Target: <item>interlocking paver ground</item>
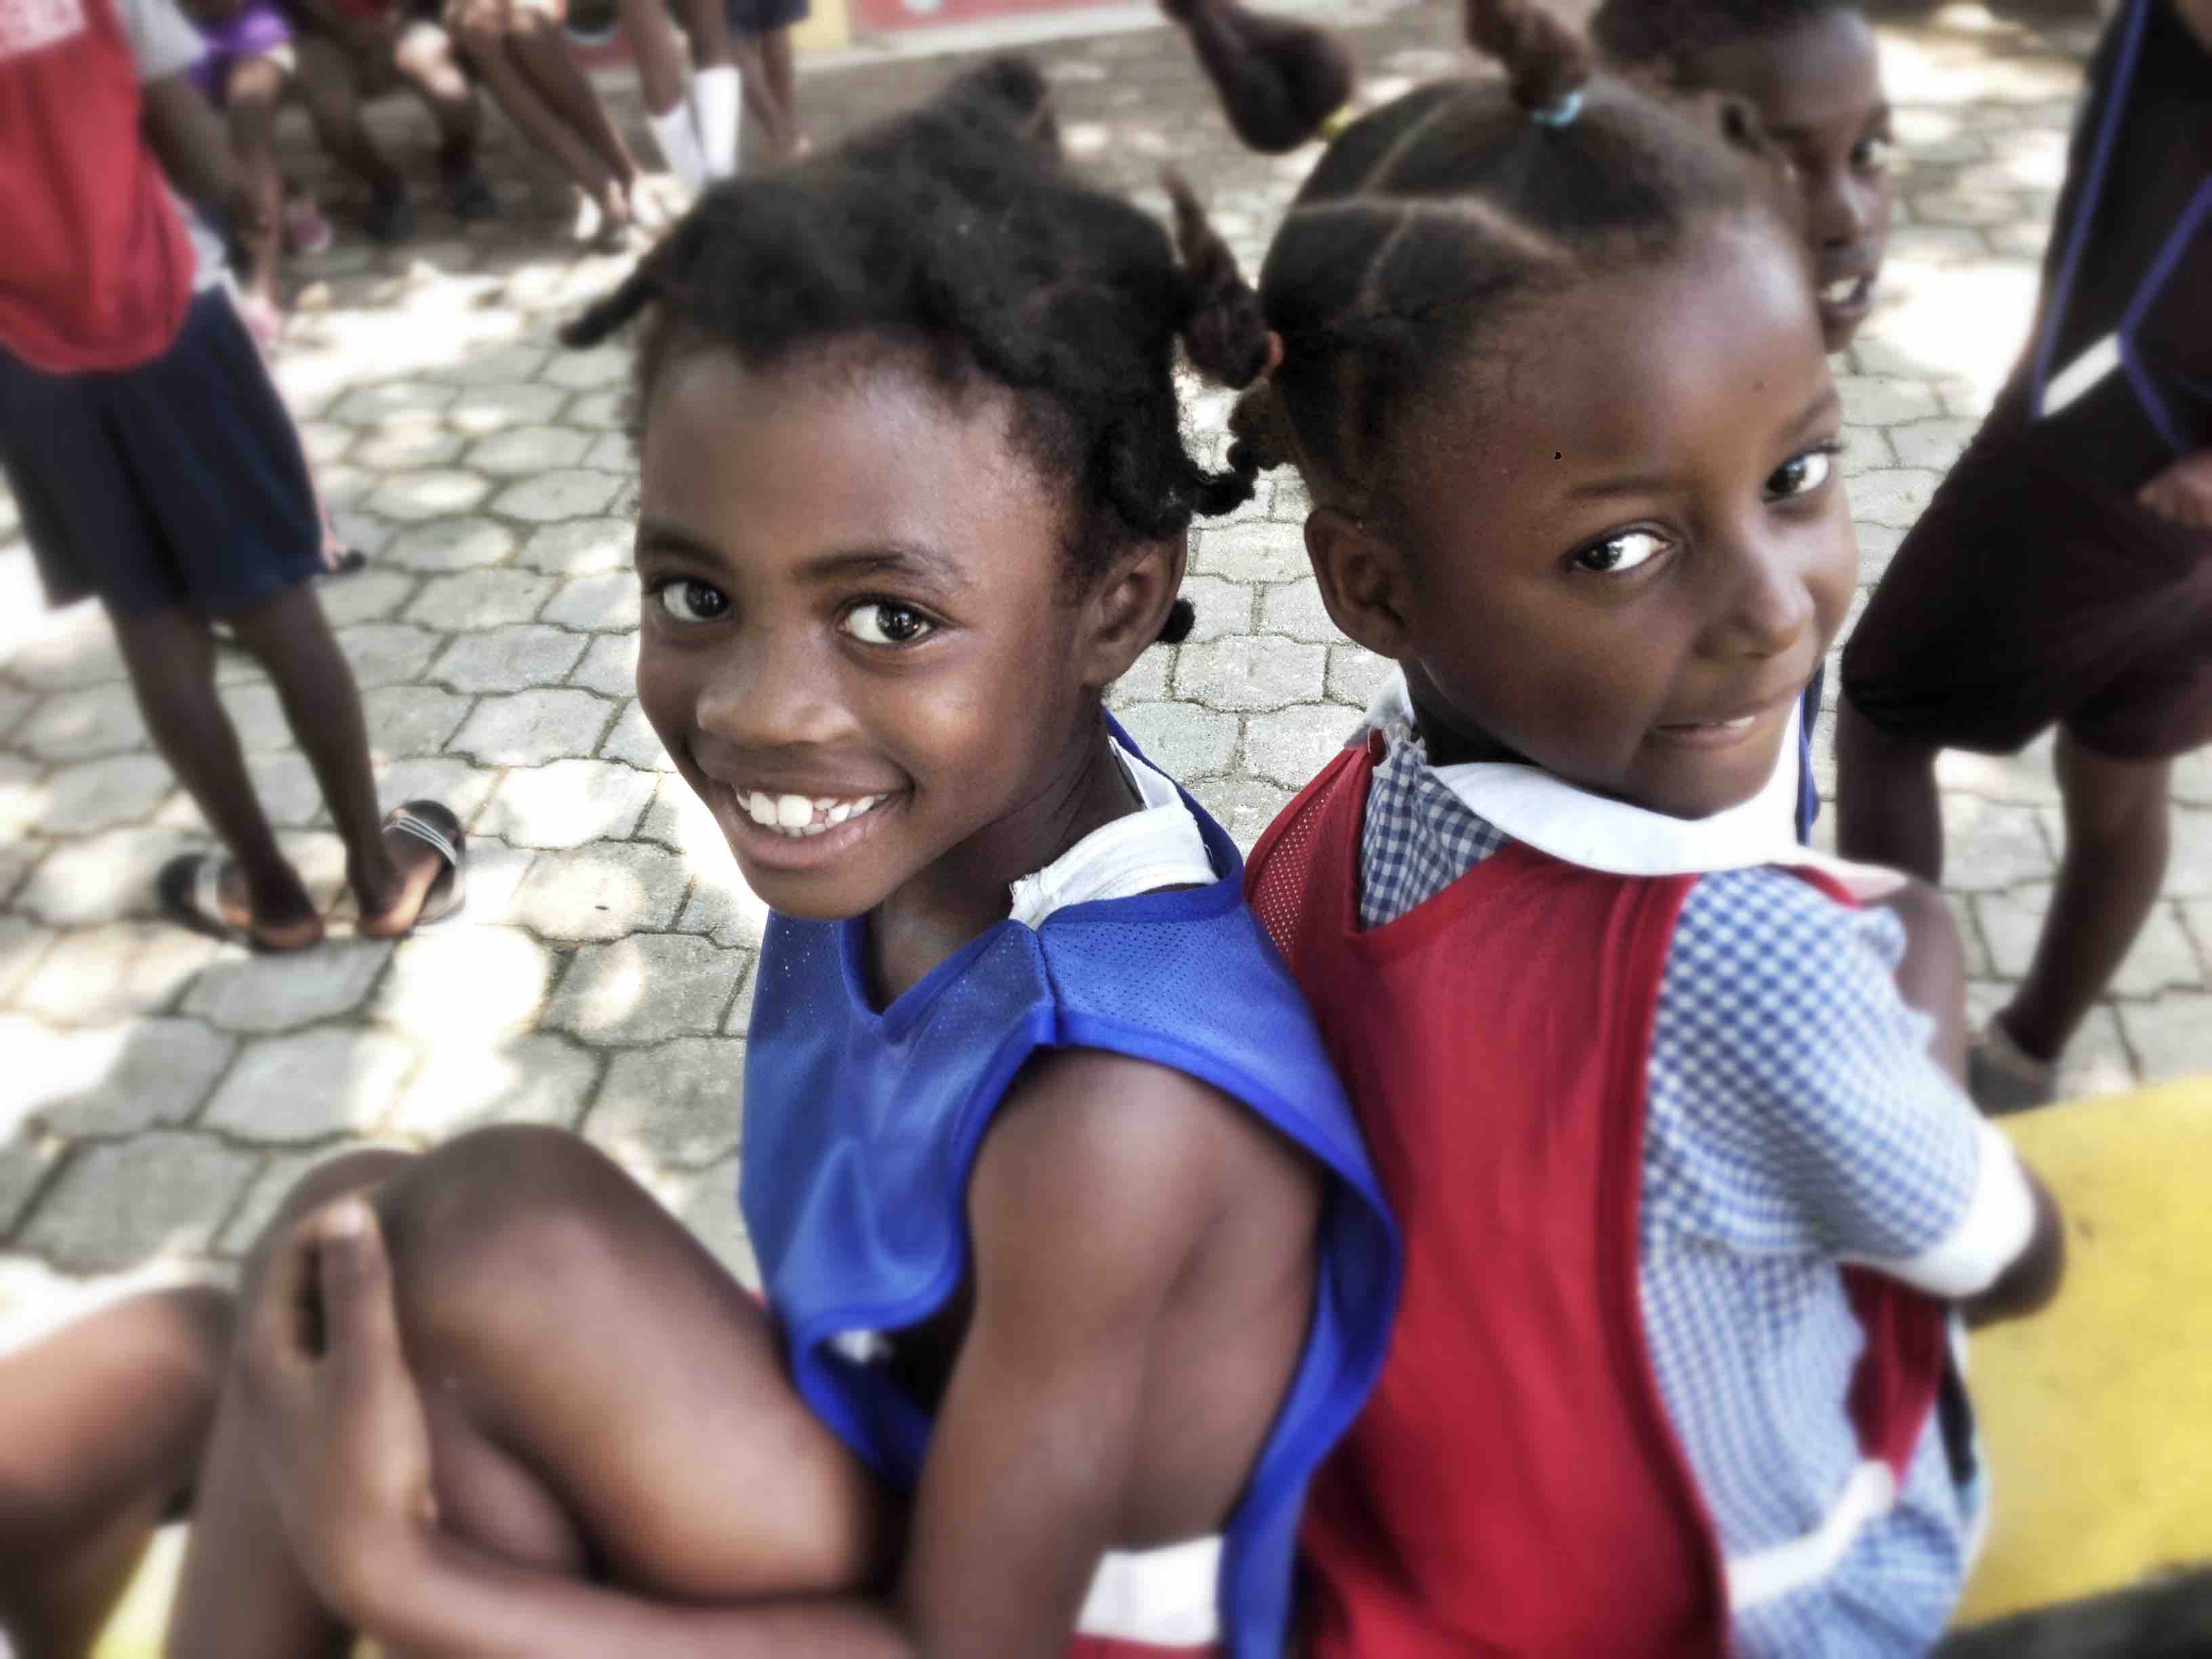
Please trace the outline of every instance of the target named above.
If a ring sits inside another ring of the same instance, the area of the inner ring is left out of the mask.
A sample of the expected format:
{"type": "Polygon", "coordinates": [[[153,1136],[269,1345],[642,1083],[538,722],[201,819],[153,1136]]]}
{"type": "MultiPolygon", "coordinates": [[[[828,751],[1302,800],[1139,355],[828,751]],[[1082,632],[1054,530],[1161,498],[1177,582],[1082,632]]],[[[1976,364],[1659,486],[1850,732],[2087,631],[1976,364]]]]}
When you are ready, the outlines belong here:
{"type": "MultiPolygon", "coordinates": [[[[468,234],[433,210],[412,246],[376,253],[351,236],[311,261],[280,373],[346,532],[373,568],[324,592],[361,680],[386,794],[449,800],[472,830],[472,900],[461,921],[397,947],[341,943],[301,962],[255,961],[154,921],[150,877],[169,852],[204,842],[193,811],[155,762],[103,621],[89,608],[45,615],[10,502],[0,505],[0,1346],[125,1285],[177,1275],[227,1276],[286,1186],[315,1159],[367,1141],[420,1146],[472,1124],[519,1119],[579,1127],[624,1160],[717,1249],[743,1255],[732,1194],[744,1033],[762,917],[634,702],[635,592],[624,569],[635,481],[624,439],[624,354],[558,352],[553,326],[621,276],[624,261],[571,250],[559,184],[502,134],[491,160],[506,217],[468,234]]],[[[2087,38],[2081,21],[2023,25],[1960,3],[1884,29],[1904,173],[1885,306],[1840,372],[1852,434],[1847,464],[1869,584],[1981,416],[2022,336],[2087,38]]],[[[1279,474],[1234,520],[1196,533],[1190,587],[1201,622],[1191,643],[1150,653],[1115,696],[1126,720],[1247,843],[1345,731],[1382,671],[1330,629],[1306,570],[1297,482],[1279,474]]],[[[1237,149],[1175,38],[1160,28],[1042,46],[1074,154],[1158,210],[1158,166],[1172,158],[1196,181],[1239,256],[1252,263],[1313,155],[1272,160],[1237,149]]],[[[2212,1066],[2212,757],[2179,769],[2175,869],[2151,927],[2080,1043],[2067,1080],[2085,1093],[2212,1066]]],[[[1943,763],[1954,896],[1984,1012],[2021,971],[2051,874],[2059,829],[2045,744],[2013,761],[1955,756],[1943,763]]],[[[319,891],[338,892],[340,852],[265,683],[240,659],[222,677],[274,814],[319,891]]],[[[1347,8],[1374,97],[1450,66],[1449,7],[1347,8]]],[[[821,141],[917,95],[951,66],[891,60],[810,76],[804,94],[821,141]]],[[[403,103],[374,112],[398,149],[428,173],[428,131],[403,103]]],[[[1194,448],[1218,456],[1229,398],[1208,391],[1194,402],[1194,448]]],[[[344,194],[295,125],[287,147],[346,221],[344,194]]]]}

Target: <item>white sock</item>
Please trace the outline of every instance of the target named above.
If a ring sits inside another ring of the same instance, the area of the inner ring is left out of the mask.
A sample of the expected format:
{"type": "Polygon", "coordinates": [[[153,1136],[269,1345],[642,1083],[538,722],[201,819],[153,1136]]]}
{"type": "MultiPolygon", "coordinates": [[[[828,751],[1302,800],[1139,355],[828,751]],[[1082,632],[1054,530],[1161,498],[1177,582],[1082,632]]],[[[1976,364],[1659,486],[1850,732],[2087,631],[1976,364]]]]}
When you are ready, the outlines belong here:
{"type": "Polygon", "coordinates": [[[702,189],[708,178],[705,155],[701,145],[691,106],[681,101],[662,114],[648,114],[647,119],[662,154],[678,179],[694,193],[702,189]]]}
{"type": "Polygon", "coordinates": [[[731,177],[737,172],[742,103],[742,82],[734,65],[704,68],[693,75],[691,100],[708,177],[714,179],[731,177]]]}

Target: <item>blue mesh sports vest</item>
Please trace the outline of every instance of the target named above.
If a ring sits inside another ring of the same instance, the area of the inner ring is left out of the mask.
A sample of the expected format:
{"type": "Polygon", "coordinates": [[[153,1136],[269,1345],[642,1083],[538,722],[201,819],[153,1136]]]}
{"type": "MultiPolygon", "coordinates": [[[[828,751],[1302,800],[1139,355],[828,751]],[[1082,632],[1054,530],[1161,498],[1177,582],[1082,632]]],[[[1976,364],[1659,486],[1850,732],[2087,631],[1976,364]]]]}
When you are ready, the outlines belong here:
{"type": "Polygon", "coordinates": [[[879,1013],[865,994],[864,922],[820,923],[771,916],[763,949],[746,1066],[741,1206],[800,1391],[812,1409],[897,1491],[912,1493],[929,1438],[930,1419],[877,1367],[852,1362],[830,1344],[842,1332],[899,1330],[940,1310],[967,1272],[964,1194],[979,1144],[1012,1079],[1035,1050],[1068,1046],[1113,1051],[1181,1069],[1239,1100],[1316,1159],[1331,1177],[1322,1213],[1315,1320],[1294,1382],[1227,1528],[1218,1594],[1223,1644],[1231,1655],[1275,1659],[1290,1628],[1296,1528],[1309,1474],[1348,1425],[1379,1370],[1395,1306],[1400,1267],[1397,1239],[1342,1095],[1297,990],[1242,899],[1242,859],[1224,832],[1186,795],[1219,876],[1212,886],[1075,905],[1051,915],[1036,931],[1006,921],[967,945],[879,1013]]]}

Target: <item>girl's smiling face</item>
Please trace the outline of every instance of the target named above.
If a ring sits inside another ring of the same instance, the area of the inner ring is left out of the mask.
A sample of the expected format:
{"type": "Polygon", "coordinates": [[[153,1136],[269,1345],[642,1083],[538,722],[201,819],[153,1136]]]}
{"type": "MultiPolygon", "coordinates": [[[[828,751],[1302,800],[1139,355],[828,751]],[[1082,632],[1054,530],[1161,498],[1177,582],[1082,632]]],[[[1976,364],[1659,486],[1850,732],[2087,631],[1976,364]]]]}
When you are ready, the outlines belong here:
{"type": "Polygon", "coordinates": [[[1840,626],[1856,582],[1856,545],[1836,458],[1840,413],[1798,250],[1763,218],[1692,233],[1695,252],[1531,301],[1472,372],[1471,391],[1401,419],[1394,528],[1388,532],[1325,507],[1309,520],[1308,542],[1331,614],[1352,637],[1405,665],[1435,762],[1519,757],[1595,792],[1677,817],[1701,817],[1750,799],[1773,773],[1791,711],[1840,626]]]}
{"type": "Polygon", "coordinates": [[[1845,347],[1869,315],[1886,247],[1896,189],[1890,167],[1891,110],[1881,85],[1877,41],[1865,16],[1840,4],[1784,31],[1729,43],[1698,54],[1685,68],[1692,82],[1735,94],[1751,104],[1764,131],[1788,162],[1803,206],[1826,343],[1832,353],[1845,347]]]}
{"type": "Polygon", "coordinates": [[[753,891],[775,910],[823,920],[866,913],[933,866],[970,860],[976,882],[1008,882],[1047,859],[1096,743],[1095,696],[1150,641],[1181,573],[1180,557],[1124,617],[1111,580],[1078,593],[1067,566],[1071,506],[1014,444],[1012,400],[980,380],[958,390],[934,382],[912,352],[851,342],[802,350],[758,373],[719,346],[675,349],[659,372],[644,412],[637,569],[645,591],[638,678],[641,705],[684,778],[714,811],[753,891]]]}

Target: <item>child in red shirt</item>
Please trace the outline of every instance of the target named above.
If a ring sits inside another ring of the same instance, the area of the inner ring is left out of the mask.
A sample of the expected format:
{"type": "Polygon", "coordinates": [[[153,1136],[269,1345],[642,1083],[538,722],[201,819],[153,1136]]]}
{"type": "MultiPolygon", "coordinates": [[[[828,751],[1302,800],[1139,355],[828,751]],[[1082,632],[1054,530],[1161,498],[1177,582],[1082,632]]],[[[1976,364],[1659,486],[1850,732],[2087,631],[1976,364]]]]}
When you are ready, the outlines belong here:
{"type": "Polygon", "coordinates": [[[422,802],[380,820],[358,693],[307,580],[322,568],[319,527],[296,434],[236,313],[222,293],[197,288],[195,253],[163,180],[252,226],[256,206],[239,184],[218,124],[185,75],[198,43],[168,0],[5,0],[0,6],[0,222],[10,228],[10,275],[0,291],[0,455],[49,598],[57,604],[96,593],[109,613],[150,735],[229,851],[228,859],[186,854],[161,872],[163,903],[180,921],[270,950],[302,949],[322,938],[322,917],[270,830],[214,684],[212,621],[222,618],[269,672],[344,841],[364,934],[393,936],[459,899],[461,826],[442,805],[422,802]]]}

